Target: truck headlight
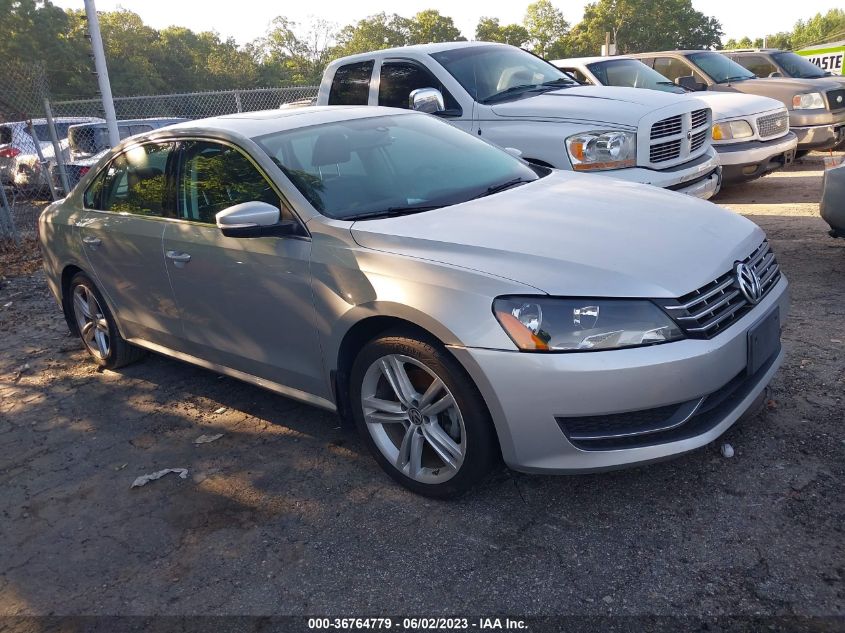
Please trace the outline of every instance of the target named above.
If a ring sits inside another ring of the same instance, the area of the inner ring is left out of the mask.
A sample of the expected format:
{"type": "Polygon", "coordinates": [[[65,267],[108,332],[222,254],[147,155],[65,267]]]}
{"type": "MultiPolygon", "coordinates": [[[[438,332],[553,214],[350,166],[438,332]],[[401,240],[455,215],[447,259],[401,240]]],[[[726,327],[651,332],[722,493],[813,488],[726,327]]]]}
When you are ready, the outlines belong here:
{"type": "Polygon", "coordinates": [[[793,109],[825,109],[825,104],[821,94],[817,92],[807,93],[793,96],[793,109]]]}
{"type": "Polygon", "coordinates": [[[680,328],[655,304],[648,300],[575,298],[525,297],[498,297],[493,304],[494,315],[506,332],[521,351],[547,352],[578,351],[596,351],[658,344],[685,338],[680,328]]]}
{"type": "Polygon", "coordinates": [[[581,171],[616,169],[636,166],[636,134],[632,132],[620,131],[597,131],[578,134],[567,138],[565,142],[567,151],[574,169],[581,171]]]}
{"type": "Polygon", "coordinates": [[[714,123],[712,130],[712,140],[717,141],[746,138],[753,136],[753,130],[750,124],[745,120],[734,120],[714,123]]]}

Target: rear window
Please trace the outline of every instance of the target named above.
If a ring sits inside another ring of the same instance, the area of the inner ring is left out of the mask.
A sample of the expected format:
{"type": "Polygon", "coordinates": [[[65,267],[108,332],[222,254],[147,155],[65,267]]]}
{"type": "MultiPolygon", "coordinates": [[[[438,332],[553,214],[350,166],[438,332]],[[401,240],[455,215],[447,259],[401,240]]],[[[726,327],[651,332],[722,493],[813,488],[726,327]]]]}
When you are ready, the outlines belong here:
{"type": "Polygon", "coordinates": [[[335,74],[329,94],[329,105],[367,105],[369,93],[369,85],[375,61],[368,61],[344,65],[338,68],[335,74]]]}
{"type": "Polygon", "coordinates": [[[8,144],[12,142],[12,132],[11,128],[4,126],[0,127],[0,144],[8,144]]]}
{"type": "MultiPolygon", "coordinates": [[[[38,124],[33,124],[33,129],[39,141],[46,142],[50,142],[51,138],[48,125],[45,123],[40,123],[38,124]]],[[[72,123],[55,123],[56,133],[59,141],[67,139],[68,135],[68,129],[72,123]]]]}

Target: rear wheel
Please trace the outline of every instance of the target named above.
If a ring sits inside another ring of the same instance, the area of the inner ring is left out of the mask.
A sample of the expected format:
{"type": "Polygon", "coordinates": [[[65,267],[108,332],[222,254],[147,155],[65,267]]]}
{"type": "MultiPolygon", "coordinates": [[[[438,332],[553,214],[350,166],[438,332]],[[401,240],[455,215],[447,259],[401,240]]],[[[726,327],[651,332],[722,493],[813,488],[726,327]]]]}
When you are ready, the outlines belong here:
{"type": "Polygon", "coordinates": [[[131,363],[143,356],[143,351],[131,345],[123,339],[117,329],[115,321],[102,296],[91,279],[85,273],[78,273],[72,278],[68,291],[75,328],[89,354],[98,365],[110,369],[114,369],[131,363]]]}
{"type": "Polygon", "coordinates": [[[444,498],[460,495],[482,480],[490,471],[499,453],[491,421],[483,400],[462,368],[441,346],[432,342],[404,336],[385,336],[367,344],[354,362],[351,378],[351,394],[356,423],[365,441],[378,462],[391,477],[413,491],[428,496],[444,498]]]}

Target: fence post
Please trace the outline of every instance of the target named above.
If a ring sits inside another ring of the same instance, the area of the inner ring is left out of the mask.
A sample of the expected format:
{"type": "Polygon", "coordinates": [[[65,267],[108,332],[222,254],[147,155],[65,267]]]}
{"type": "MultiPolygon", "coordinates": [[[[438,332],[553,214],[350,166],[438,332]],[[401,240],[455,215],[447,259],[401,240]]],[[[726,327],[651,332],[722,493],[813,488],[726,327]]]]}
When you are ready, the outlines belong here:
{"type": "Polygon", "coordinates": [[[0,210],[0,226],[3,226],[3,233],[8,233],[15,243],[16,245],[20,246],[20,240],[11,211],[5,191],[5,187],[0,181],[0,210]]]}
{"type": "Polygon", "coordinates": [[[235,89],[234,94],[237,111],[239,113],[243,112],[240,91],[235,89]]]}
{"type": "Polygon", "coordinates": [[[88,26],[98,83],[102,99],[103,108],[108,130],[110,145],[115,148],[120,141],[116,115],[112,95],[98,18],[94,0],[84,0],[88,26]]]}
{"type": "Polygon", "coordinates": [[[27,124],[30,135],[34,141],[35,150],[39,160],[40,168],[40,172],[42,175],[46,169],[47,175],[46,179],[51,195],[52,200],[54,201],[58,199],[56,192],[49,174],[49,166],[43,154],[40,144],[40,140],[33,127],[31,119],[27,119],[27,124]]]}
{"type": "MultiPolygon", "coordinates": [[[[61,146],[56,132],[55,125],[49,101],[46,97],[44,101],[45,112],[52,144],[54,149],[54,154],[59,172],[63,192],[65,196],[69,194],[68,178],[65,170],[64,159],[61,146]]],[[[52,175],[48,169],[47,177],[52,181],[52,175]]]]}

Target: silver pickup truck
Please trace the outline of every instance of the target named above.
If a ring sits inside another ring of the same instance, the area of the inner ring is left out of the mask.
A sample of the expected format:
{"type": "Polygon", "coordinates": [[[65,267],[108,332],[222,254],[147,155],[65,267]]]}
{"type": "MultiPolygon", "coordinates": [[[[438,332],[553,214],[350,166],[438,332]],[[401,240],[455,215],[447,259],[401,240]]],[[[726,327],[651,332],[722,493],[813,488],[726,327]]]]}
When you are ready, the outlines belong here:
{"type": "Polygon", "coordinates": [[[745,93],[769,97],[779,100],[788,108],[790,119],[790,129],[798,136],[798,150],[801,154],[811,150],[830,149],[845,140],[845,96],[842,102],[837,100],[845,91],[840,83],[832,80],[783,78],[761,78],[726,56],[714,51],[686,50],[643,53],[629,56],[639,59],[673,81],[696,90],[707,90],[745,93]]]}

